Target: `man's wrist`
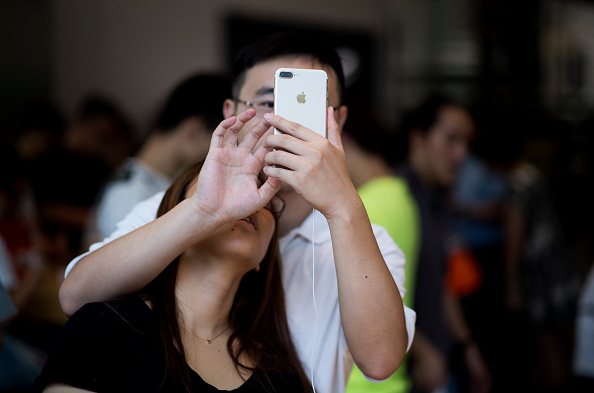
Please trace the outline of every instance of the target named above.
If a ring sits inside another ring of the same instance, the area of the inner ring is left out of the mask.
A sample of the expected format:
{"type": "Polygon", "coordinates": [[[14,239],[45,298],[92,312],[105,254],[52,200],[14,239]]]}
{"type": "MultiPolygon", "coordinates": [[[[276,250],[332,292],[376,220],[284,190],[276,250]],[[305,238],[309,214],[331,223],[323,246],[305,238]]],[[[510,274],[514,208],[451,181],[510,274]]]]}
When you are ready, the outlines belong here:
{"type": "Polygon", "coordinates": [[[184,209],[182,215],[187,218],[187,222],[190,226],[186,229],[191,233],[200,237],[203,232],[212,232],[222,225],[217,216],[211,211],[207,212],[204,206],[190,198],[189,198],[179,203],[178,207],[184,209]]]}
{"type": "Polygon", "coordinates": [[[368,218],[367,213],[363,204],[355,190],[354,196],[348,200],[343,202],[341,201],[337,203],[338,208],[330,213],[325,215],[329,223],[334,222],[341,222],[350,223],[358,221],[362,217],[368,218]]]}

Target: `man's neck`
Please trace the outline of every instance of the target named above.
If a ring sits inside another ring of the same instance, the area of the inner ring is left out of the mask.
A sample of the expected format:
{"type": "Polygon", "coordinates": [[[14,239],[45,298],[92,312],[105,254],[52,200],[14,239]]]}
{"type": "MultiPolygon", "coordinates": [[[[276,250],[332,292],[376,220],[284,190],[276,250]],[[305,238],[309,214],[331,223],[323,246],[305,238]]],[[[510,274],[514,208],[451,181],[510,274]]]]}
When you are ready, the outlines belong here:
{"type": "Polygon", "coordinates": [[[286,190],[288,191],[280,190],[279,195],[285,202],[287,206],[279,222],[279,233],[281,237],[286,235],[292,230],[300,226],[312,211],[312,206],[302,198],[299,194],[292,190],[286,190]]]}
{"type": "Polygon", "coordinates": [[[436,186],[432,176],[429,175],[429,171],[426,168],[425,162],[422,158],[417,156],[411,155],[408,162],[410,167],[423,185],[426,189],[432,189],[436,186]]]}
{"type": "Polygon", "coordinates": [[[394,175],[391,169],[382,158],[375,155],[366,155],[353,166],[357,169],[351,170],[351,178],[355,187],[359,188],[374,178],[394,175]]]}
{"type": "Polygon", "coordinates": [[[143,146],[137,155],[136,158],[149,167],[159,173],[170,178],[172,178],[179,168],[179,164],[177,162],[177,155],[173,153],[173,142],[169,139],[157,136],[151,136],[143,146]]]}

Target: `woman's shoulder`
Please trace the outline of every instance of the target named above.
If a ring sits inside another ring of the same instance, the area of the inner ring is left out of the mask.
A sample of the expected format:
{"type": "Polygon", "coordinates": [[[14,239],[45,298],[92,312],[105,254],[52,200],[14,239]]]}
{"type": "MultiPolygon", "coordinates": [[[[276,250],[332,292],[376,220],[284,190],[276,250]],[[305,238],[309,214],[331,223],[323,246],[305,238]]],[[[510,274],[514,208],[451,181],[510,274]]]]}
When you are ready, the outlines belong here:
{"type": "Polygon", "coordinates": [[[72,317],[81,314],[85,316],[92,316],[96,315],[101,316],[115,316],[120,317],[130,316],[130,317],[151,315],[151,311],[142,298],[135,296],[126,297],[100,302],[87,303],[76,312],[72,317]]]}
{"type": "Polygon", "coordinates": [[[70,318],[54,345],[36,385],[42,387],[55,382],[63,383],[93,391],[125,391],[124,387],[147,386],[146,390],[140,389],[134,391],[152,391],[147,387],[157,386],[162,376],[162,353],[157,331],[151,319],[152,313],[140,298],[132,298],[96,303],[90,303],[84,306],[70,318]]]}
{"type": "Polygon", "coordinates": [[[67,325],[89,326],[93,330],[101,330],[104,334],[110,331],[120,331],[124,330],[139,333],[150,334],[155,332],[156,327],[151,310],[140,297],[134,297],[130,297],[100,302],[90,303],[86,304],[73,314],[67,325]]]}

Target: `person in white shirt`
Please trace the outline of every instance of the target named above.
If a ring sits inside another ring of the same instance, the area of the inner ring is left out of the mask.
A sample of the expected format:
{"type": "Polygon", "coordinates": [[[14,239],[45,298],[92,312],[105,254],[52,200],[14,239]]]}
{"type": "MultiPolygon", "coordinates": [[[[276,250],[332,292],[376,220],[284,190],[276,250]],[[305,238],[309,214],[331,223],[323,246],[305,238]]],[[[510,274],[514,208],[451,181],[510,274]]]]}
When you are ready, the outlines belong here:
{"type": "MultiPolygon", "coordinates": [[[[346,120],[347,108],[341,105],[344,79],[340,58],[319,39],[295,34],[280,34],[267,37],[246,48],[237,58],[234,71],[233,97],[225,101],[223,109],[226,118],[238,114],[239,121],[235,127],[241,138],[250,136],[250,130],[262,122],[283,131],[285,135],[273,135],[270,128],[261,141],[268,149],[263,170],[268,177],[266,184],[279,188],[278,194],[286,201],[287,207],[280,222],[280,241],[288,323],[300,359],[317,392],[343,392],[353,359],[368,379],[385,380],[398,369],[414,335],[415,312],[403,305],[405,257],[384,229],[370,224],[364,207],[350,179],[340,137],[340,129],[346,120]],[[274,71],[280,67],[324,69],[328,74],[328,139],[324,138],[306,128],[272,114],[274,71]]],[[[160,273],[200,230],[201,225],[192,209],[177,207],[155,221],[156,210],[163,194],[159,194],[138,205],[118,226],[118,230],[102,243],[91,246],[90,252],[72,261],[60,291],[60,299],[64,312],[71,314],[87,302],[104,300],[140,289],[160,273]]],[[[212,214],[217,216],[217,209],[211,207],[212,214]]],[[[251,168],[255,177],[259,169],[251,168]]],[[[204,208],[199,203],[193,209],[204,208]]]]}
{"type": "Polygon", "coordinates": [[[214,74],[195,74],[185,79],[174,88],[163,105],[152,131],[135,156],[128,158],[107,183],[98,201],[95,218],[90,223],[90,243],[103,239],[115,231],[117,223],[139,202],[167,188],[178,171],[197,157],[204,157],[208,150],[212,131],[224,119],[220,109],[223,102],[230,93],[230,81],[225,76],[214,74]]]}

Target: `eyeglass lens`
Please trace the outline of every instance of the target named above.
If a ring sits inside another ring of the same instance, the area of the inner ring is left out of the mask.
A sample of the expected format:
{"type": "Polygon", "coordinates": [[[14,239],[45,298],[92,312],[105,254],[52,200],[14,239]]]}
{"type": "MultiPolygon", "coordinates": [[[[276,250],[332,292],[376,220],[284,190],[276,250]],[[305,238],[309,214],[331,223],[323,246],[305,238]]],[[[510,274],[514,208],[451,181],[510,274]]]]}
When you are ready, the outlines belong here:
{"type": "Polygon", "coordinates": [[[252,101],[238,100],[240,102],[255,109],[259,117],[261,117],[267,113],[272,113],[274,109],[274,99],[271,97],[264,97],[262,98],[257,98],[252,101]]]}

